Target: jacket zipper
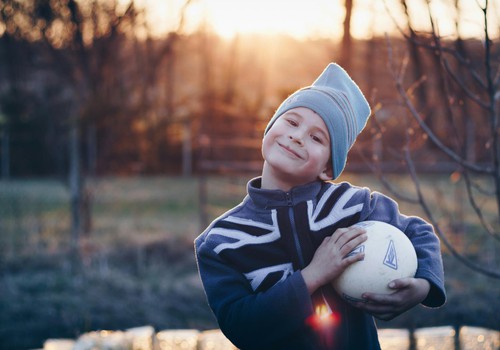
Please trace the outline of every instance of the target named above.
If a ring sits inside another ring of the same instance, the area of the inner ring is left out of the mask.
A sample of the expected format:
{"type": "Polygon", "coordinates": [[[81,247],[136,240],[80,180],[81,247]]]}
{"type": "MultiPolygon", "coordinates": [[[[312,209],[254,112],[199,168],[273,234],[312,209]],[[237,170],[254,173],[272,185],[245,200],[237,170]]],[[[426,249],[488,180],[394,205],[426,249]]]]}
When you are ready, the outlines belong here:
{"type": "Polygon", "coordinates": [[[293,239],[294,239],[294,244],[297,252],[299,263],[299,269],[301,269],[305,267],[304,265],[304,261],[302,249],[300,243],[298,234],[295,222],[295,218],[293,208],[293,204],[291,200],[291,195],[287,191],[286,196],[287,200],[289,209],[289,218],[291,226],[293,239]]]}
{"type": "MultiPolygon", "coordinates": [[[[300,264],[299,269],[305,268],[303,255],[302,248],[300,244],[299,237],[295,222],[295,217],[293,209],[293,204],[290,193],[286,192],[287,203],[289,210],[289,218],[291,226],[293,239],[294,239],[294,244],[297,252],[299,263],[300,264]]],[[[346,321],[346,330],[347,336],[345,337],[346,341],[347,348],[349,348],[350,339],[349,332],[350,334],[349,320],[348,322],[349,315],[342,306],[343,311],[342,313],[346,321]]],[[[330,307],[326,301],[324,294],[321,292],[326,305],[330,308],[330,307]]]]}

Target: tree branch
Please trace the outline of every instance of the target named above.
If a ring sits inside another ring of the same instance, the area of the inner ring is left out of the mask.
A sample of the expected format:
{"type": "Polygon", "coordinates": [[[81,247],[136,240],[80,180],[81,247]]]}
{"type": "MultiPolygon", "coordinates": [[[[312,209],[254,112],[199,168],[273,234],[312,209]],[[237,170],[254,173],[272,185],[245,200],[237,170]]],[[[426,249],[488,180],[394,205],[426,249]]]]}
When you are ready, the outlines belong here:
{"type": "Polygon", "coordinates": [[[422,192],[419,180],[410,154],[409,147],[405,147],[405,157],[410,175],[414,183],[420,206],[421,206],[432,225],[434,226],[436,233],[446,247],[455,258],[471,269],[482,274],[493,278],[500,279],[500,273],[498,268],[493,270],[486,269],[458,252],[453,246],[444,233],[436,220],[434,219],[433,212],[429,207],[422,192]]]}
{"type": "Polygon", "coordinates": [[[459,155],[454,151],[442,143],[441,141],[428,126],[423,120],[419,113],[416,109],[402,84],[402,77],[395,74],[393,67],[394,65],[392,55],[392,48],[389,40],[388,42],[389,52],[389,66],[392,77],[396,84],[397,91],[398,91],[410,113],[417,122],[422,130],[426,133],[431,141],[444,153],[460,165],[474,172],[492,175],[494,172],[493,168],[480,166],[474,163],[468,161],[459,155]]]}
{"type": "MultiPolygon", "coordinates": [[[[404,30],[400,27],[392,14],[385,0],[384,3],[387,12],[391,18],[398,31],[403,37],[405,40],[425,49],[432,52],[436,50],[435,45],[430,44],[425,41],[418,40],[418,36],[416,32],[409,23],[409,28],[411,35],[406,34],[404,30]]],[[[483,88],[486,88],[486,82],[484,82],[480,75],[471,65],[469,60],[465,57],[455,50],[442,46],[441,49],[441,54],[448,54],[455,58],[457,62],[464,66],[468,70],[475,81],[477,83],[483,88]]],[[[434,35],[434,32],[430,33],[434,35]]]]}
{"type": "MultiPolygon", "coordinates": [[[[435,130],[428,125],[414,103],[413,89],[425,78],[423,74],[408,88],[404,88],[403,81],[408,63],[406,56],[401,62],[401,66],[394,62],[392,47],[388,38],[388,61],[389,69],[403,104],[420,129],[440,151],[447,155],[460,168],[463,175],[469,203],[479,222],[478,226],[483,232],[496,240],[500,238],[495,230],[496,224],[488,222],[486,213],[478,202],[478,194],[472,191],[477,188],[482,193],[486,193],[483,188],[472,181],[471,175],[482,174],[492,177],[494,190],[487,194],[491,197],[495,195],[498,211],[498,220],[500,221],[500,122],[497,108],[497,90],[500,83],[500,66],[494,76],[492,52],[487,20],[488,0],[483,6],[478,3],[478,7],[483,11],[484,19],[485,49],[481,56],[483,63],[480,74],[475,68],[479,66],[478,59],[472,61],[467,58],[464,52],[446,46],[439,33],[428,2],[428,13],[432,29],[426,36],[418,35],[408,22],[410,35],[405,34],[393,17],[393,21],[401,34],[409,43],[427,50],[432,54],[438,55],[440,60],[439,68],[442,75],[438,78],[445,79],[448,84],[440,87],[443,97],[449,99],[456,90],[466,100],[470,100],[487,112],[491,134],[485,136],[492,146],[492,160],[485,165],[468,160],[466,149],[460,147],[459,126],[467,131],[472,119],[464,113],[463,120],[469,122],[462,125],[457,125],[458,119],[450,113],[452,109],[451,101],[447,102],[448,119],[453,125],[458,144],[452,148],[448,146],[449,140],[436,135],[435,130]],[[454,70],[452,66],[457,66],[459,70],[454,70]]],[[[410,149],[410,143],[415,140],[407,129],[403,157],[416,192],[416,200],[435,229],[436,233],[451,255],[469,268],[479,273],[500,280],[500,270],[494,267],[488,268],[476,261],[477,257],[469,257],[466,253],[458,251],[448,239],[438,222],[434,208],[429,207],[430,198],[424,196],[410,149]]],[[[380,169],[375,168],[374,172],[384,184],[384,177],[378,173],[380,169]]],[[[383,185],[394,194],[395,190],[387,182],[383,185]]],[[[445,216],[450,217],[454,214],[444,212],[445,216]]],[[[409,22],[410,20],[407,7],[405,9],[409,22]]],[[[388,13],[390,13],[387,3],[384,1],[388,13]]],[[[444,200],[444,196],[437,197],[444,200]]]]}
{"type": "Polygon", "coordinates": [[[486,0],[485,5],[482,9],[484,16],[485,49],[484,65],[485,65],[487,84],[487,92],[489,100],[489,106],[488,111],[490,116],[491,134],[493,146],[493,153],[494,175],[498,220],[500,223],[500,153],[499,130],[499,121],[498,114],[496,110],[495,89],[492,77],[491,60],[491,43],[488,28],[488,20],[487,16],[488,0],[486,0]]]}
{"type": "Polygon", "coordinates": [[[462,173],[465,181],[465,185],[470,203],[483,228],[487,233],[489,235],[498,240],[500,240],[500,236],[492,227],[487,221],[484,216],[482,212],[475,199],[472,189],[473,185],[472,186],[471,180],[467,171],[465,171],[462,173]]]}

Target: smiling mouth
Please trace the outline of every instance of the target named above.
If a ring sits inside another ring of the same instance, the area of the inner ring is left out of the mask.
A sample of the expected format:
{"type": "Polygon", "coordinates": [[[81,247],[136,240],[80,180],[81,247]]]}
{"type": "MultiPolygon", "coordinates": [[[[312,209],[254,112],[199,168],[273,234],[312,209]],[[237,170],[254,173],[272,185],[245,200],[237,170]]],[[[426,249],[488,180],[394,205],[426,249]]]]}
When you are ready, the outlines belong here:
{"type": "Polygon", "coordinates": [[[277,144],[283,149],[289,154],[290,154],[299,159],[303,159],[300,155],[291,148],[287,146],[280,143],[277,144]]]}

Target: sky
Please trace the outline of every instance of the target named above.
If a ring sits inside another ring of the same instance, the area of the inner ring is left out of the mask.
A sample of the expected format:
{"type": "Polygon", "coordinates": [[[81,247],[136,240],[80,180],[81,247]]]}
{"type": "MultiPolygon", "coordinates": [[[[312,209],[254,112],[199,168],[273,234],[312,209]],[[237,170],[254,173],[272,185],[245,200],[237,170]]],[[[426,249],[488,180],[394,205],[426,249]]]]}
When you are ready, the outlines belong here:
{"type": "MultiPolygon", "coordinates": [[[[324,37],[339,39],[342,34],[342,24],[345,13],[343,6],[345,0],[191,0],[185,19],[185,31],[192,31],[206,24],[222,37],[230,38],[237,34],[286,34],[299,38],[324,37]]],[[[401,25],[405,25],[399,0],[354,0],[354,6],[351,31],[354,37],[360,39],[370,38],[373,34],[381,35],[398,31],[394,20],[401,25]]],[[[442,37],[455,34],[455,17],[460,16],[459,27],[462,37],[484,37],[482,12],[478,5],[484,5],[485,0],[458,0],[460,9],[459,13],[448,5],[456,0],[430,0],[431,13],[437,24],[442,37]]],[[[179,9],[186,0],[138,0],[139,5],[147,7],[152,28],[160,34],[166,31],[174,29],[178,21],[179,9]]],[[[408,0],[414,26],[422,30],[429,28],[429,13],[424,0],[408,0]]],[[[500,0],[489,0],[489,28],[492,36],[499,37],[500,0]]]]}

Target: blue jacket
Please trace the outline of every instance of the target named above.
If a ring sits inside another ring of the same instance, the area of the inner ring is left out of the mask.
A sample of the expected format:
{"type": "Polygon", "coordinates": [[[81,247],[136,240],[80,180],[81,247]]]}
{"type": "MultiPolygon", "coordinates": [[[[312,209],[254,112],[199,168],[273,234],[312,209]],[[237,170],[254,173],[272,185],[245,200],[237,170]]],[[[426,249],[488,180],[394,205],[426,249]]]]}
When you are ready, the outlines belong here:
{"type": "Polygon", "coordinates": [[[319,181],[296,187],[288,192],[260,189],[260,177],[250,181],[247,186],[248,194],[241,203],[218,218],[194,241],[198,266],[209,304],[215,315],[222,331],[239,349],[277,350],[282,349],[380,349],[376,327],[372,316],[351,306],[340,298],[328,284],[310,297],[300,271],[310,263],[316,249],[326,236],[333,234],[336,229],[349,226],[361,221],[372,220],[384,221],[397,227],[407,235],[416,249],[418,260],[418,269],[415,277],[428,280],[432,288],[422,304],[431,307],[441,306],[445,301],[444,276],[439,241],[431,226],[418,217],[410,217],[400,214],[397,203],[382,194],[345,183],[337,184],[319,181]],[[310,321],[314,315],[314,305],[318,299],[325,301],[340,316],[334,325],[319,332],[313,328],[310,321]]]}

